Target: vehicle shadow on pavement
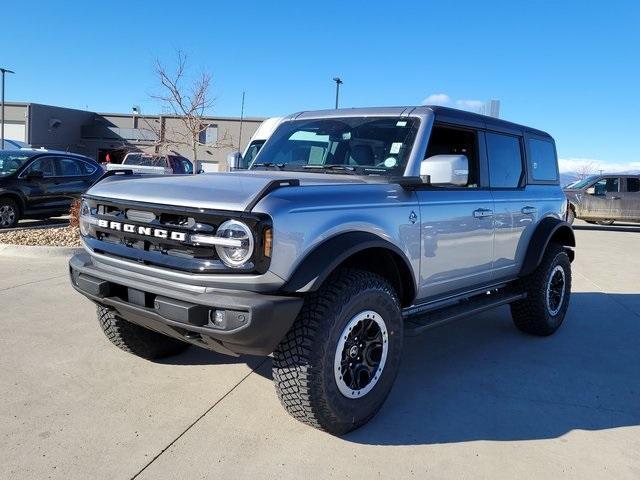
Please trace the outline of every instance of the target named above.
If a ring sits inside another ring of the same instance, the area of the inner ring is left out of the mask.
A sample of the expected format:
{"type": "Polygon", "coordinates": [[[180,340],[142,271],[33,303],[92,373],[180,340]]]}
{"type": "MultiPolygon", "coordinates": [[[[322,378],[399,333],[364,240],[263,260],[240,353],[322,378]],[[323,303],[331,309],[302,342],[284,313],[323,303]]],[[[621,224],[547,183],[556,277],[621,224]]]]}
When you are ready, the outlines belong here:
{"type": "Polygon", "coordinates": [[[573,293],[565,324],[552,337],[540,338],[522,334],[512,325],[508,306],[430,331],[419,337],[406,339],[403,362],[395,386],[380,412],[370,423],[346,436],[345,440],[358,443],[382,445],[405,445],[451,443],[479,440],[509,441],[555,438],[574,430],[598,430],[640,425],[640,350],[636,344],[640,334],[640,294],[607,294],[595,293],[573,293]]]}
{"type": "Polygon", "coordinates": [[[585,224],[583,225],[573,225],[574,230],[606,231],[623,232],[635,232],[640,233],[640,224],[616,224],[609,226],[590,224],[585,224]]]}
{"type": "Polygon", "coordinates": [[[178,365],[182,366],[205,365],[228,365],[241,363],[247,365],[257,373],[271,380],[271,371],[266,372],[262,369],[258,368],[264,360],[265,357],[245,355],[234,357],[229,355],[225,355],[194,346],[192,346],[180,354],[153,361],[156,363],[166,365],[178,365]]]}

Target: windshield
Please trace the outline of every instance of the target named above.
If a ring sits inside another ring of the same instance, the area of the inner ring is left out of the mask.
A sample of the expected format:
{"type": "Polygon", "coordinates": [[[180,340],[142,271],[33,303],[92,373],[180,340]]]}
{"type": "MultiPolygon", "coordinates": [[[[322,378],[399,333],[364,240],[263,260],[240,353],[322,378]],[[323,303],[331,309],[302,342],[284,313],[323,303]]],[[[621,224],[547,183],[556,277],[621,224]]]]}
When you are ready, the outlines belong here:
{"type": "Polygon", "coordinates": [[[599,177],[597,176],[591,176],[582,180],[575,182],[571,184],[564,188],[578,189],[581,189],[596,181],[599,177]]]}
{"type": "Polygon", "coordinates": [[[128,154],[125,159],[123,163],[127,165],[151,166],[156,167],[166,167],[167,165],[166,159],[162,157],[142,154],[128,154]]]}
{"type": "Polygon", "coordinates": [[[6,152],[0,152],[0,176],[7,176],[12,174],[18,170],[30,157],[29,155],[20,154],[19,152],[14,152],[10,153],[6,152]]]}
{"type": "Polygon", "coordinates": [[[278,168],[282,170],[319,170],[325,172],[388,175],[402,175],[411,151],[419,123],[419,119],[403,117],[346,117],[340,118],[289,121],[281,124],[264,146],[250,168],[278,168]]]}

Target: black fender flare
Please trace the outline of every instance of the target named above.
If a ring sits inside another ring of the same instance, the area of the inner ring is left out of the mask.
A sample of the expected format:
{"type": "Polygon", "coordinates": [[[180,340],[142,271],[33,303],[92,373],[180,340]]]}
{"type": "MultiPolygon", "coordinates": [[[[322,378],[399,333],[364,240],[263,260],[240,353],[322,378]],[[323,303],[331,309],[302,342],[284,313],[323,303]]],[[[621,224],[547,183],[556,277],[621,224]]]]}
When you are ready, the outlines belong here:
{"type": "Polygon", "coordinates": [[[349,232],[336,235],[326,240],[312,250],[300,263],[282,289],[285,293],[316,291],[331,273],[341,264],[350,257],[367,249],[376,248],[386,249],[404,261],[405,271],[409,273],[412,283],[411,287],[414,294],[417,290],[413,269],[404,252],[394,244],[374,234],[367,232],[349,232]]]}
{"type": "MultiPolygon", "coordinates": [[[[540,221],[530,240],[522,267],[520,273],[520,277],[528,275],[534,271],[540,264],[548,245],[552,239],[557,242],[566,247],[576,247],[575,236],[572,227],[565,221],[552,217],[547,217],[540,221]]],[[[568,249],[571,262],[574,258],[574,250],[568,249]]]]}

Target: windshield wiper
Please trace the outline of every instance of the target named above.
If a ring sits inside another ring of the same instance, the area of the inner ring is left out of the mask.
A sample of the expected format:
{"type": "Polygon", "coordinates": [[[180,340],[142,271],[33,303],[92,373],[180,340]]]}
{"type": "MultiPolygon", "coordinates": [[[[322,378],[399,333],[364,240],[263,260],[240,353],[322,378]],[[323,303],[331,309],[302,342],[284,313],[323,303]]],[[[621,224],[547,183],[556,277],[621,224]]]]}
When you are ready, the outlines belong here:
{"type": "Polygon", "coordinates": [[[312,169],[321,170],[327,172],[327,173],[332,172],[344,172],[348,174],[355,175],[356,173],[356,167],[344,165],[332,164],[325,165],[306,165],[302,168],[307,169],[312,169]]]}
{"type": "Polygon", "coordinates": [[[282,163],[265,162],[263,163],[255,163],[251,168],[260,167],[270,168],[274,167],[280,169],[278,170],[283,170],[286,164],[282,163]]]}

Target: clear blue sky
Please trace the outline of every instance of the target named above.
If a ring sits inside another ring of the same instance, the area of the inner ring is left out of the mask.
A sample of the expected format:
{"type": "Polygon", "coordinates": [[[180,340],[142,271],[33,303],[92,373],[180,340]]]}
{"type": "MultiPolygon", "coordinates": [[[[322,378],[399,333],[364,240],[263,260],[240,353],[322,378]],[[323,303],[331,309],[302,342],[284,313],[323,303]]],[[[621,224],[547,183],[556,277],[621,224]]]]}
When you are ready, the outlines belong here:
{"type": "Polygon", "coordinates": [[[305,109],[330,108],[334,100],[333,76],[340,75],[344,81],[341,98],[342,107],[419,104],[430,95],[445,94],[453,107],[459,102],[501,98],[503,118],[544,129],[556,137],[560,156],[566,159],[590,159],[609,164],[640,163],[640,2],[634,1],[417,1],[212,1],[35,1],[10,2],[2,7],[3,48],[0,52],[0,65],[18,72],[7,80],[7,98],[109,112],[129,112],[132,105],[141,105],[144,113],[156,113],[160,107],[148,98],[157,89],[152,64],[156,57],[170,64],[177,48],[187,52],[192,71],[207,70],[214,75],[213,90],[217,98],[214,115],[239,115],[242,90],[247,92],[245,113],[250,116],[274,116],[305,109]]]}

